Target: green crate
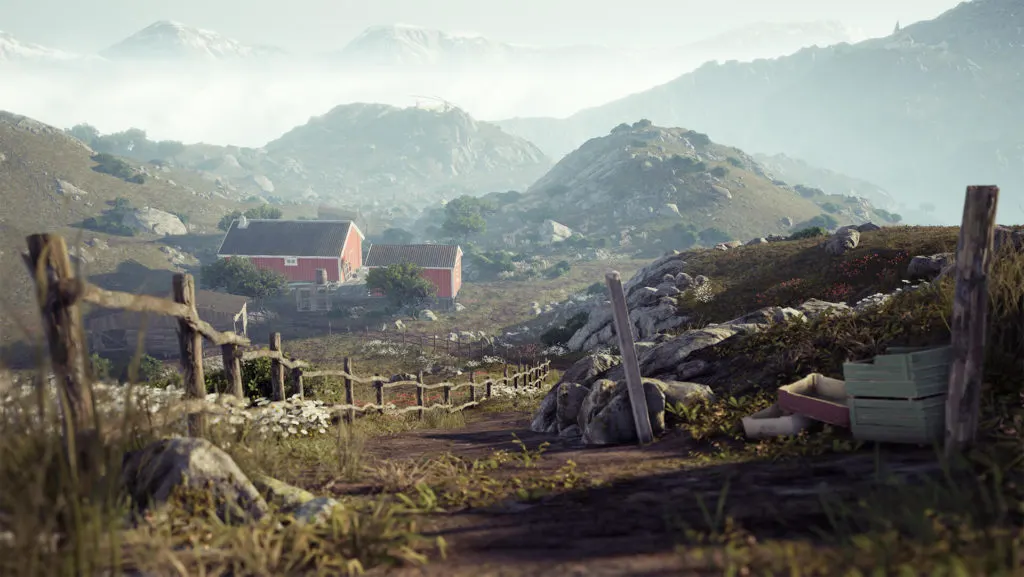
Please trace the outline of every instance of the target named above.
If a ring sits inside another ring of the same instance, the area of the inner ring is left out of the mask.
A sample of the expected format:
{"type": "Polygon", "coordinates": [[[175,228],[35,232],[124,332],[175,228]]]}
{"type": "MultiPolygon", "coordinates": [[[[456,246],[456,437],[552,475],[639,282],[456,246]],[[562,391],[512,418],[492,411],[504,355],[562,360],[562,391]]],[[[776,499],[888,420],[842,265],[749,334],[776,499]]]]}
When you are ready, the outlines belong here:
{"type": "Polygon", "coordinates": [[[858,397],[905,398],[920,398],[944,393],[947,389],[952,356],[950,346],[933,348],[920,348],[890,347],[888,354],[877,356],[870,360],[844,363],[844,378],[849,396],[858,397]]]}
{"type": "Polygon", "coordinates": [[[881,399],[851,398],[847,400],[850,407],[851,430],[857,440],[903,443],[928,444],[942,440],[945,430],[946,393],[919,399],[881,399]]]}

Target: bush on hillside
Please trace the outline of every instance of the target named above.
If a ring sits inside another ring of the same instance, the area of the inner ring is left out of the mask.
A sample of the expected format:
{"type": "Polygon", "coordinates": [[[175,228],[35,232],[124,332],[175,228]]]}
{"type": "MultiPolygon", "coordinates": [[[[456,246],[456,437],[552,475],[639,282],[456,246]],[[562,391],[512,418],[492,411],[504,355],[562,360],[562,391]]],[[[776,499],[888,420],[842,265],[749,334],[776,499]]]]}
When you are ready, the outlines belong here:
{"type": "Polygon", "coordinates": [[[281,219],[283,215],[282,209],[265,204],[248,210],[244,212],[236,210],[229,213],[221,218],[217,226],[220,230],[227,231],[230,227],[231,223],[243,216],[249,219],[260,220],[274,220],[281,219]]]}
{"type": "Polygon", "coordinates": [[[704,172],[708,169],[705,163],[688,156],[683,156],[675,153],[671,158],[671,166],[675,169],[687,173],[697,173],[704,172]]]}
{"type": "Polygon", "coordinates": [[[719,229],[714,227],[709,227],[709,228],[702,230],[698,235],[700,242],[706,245],[713,245],[721,243],[729,242],[733,239],[730,235],[719,229]]]}
{"type": "Polygon", "coordinates": [[[606,288],[605,283],[599,282],[595,282],[586,289],[586,294],[592,296],[605,294],[606,288]]]}
{"type": "Polygon", "coordinates": [[[837,213],[841,211],[841,207],[835,203],[831,202],[826,202],[820,205],[821,208],[828,213],[837,213]]]}
{"type": "Polygon", "coordinates": [[[800,228],[819,227],[829,230],[835,229],[839,224],[837,219],[831,215],[827,214],[821,214],[810,219],[800,224],[800,228]]]}
{"type": "Polygon", "coordinates": [[[707,134],[698,132],[693,130],[690,130],[684,134],[688,141],[696,147],[703,147],[711,144],[711,139],[707,134]]]}
{"type": "Polygon", "coordinates": [[[898,214],[894,213],[881,209],[874,209],[874,212],[880,216],[884,219],[891,223],[898,223],[902,221],[902,216],[898,214]]]}
{"type": "Polygon", "coordinates": [[[789,240],[798,240],[812,238],[823,237],[827,235],[827,232],[824,228],[820,227],[810,227],[801,229],[788,236],[789,240]]]}
{"type": "Polygon", "coordinates": [[[127,198],[119,197],[108,203],[111,206],[98,217],[91,217],[84,219],[79,226],[88,230],[119,236],[135,236],[135,230],[123,224],[123,220],[126,212],[132,209],[131,203],[127,198]]]}
{"type": "Polygon", "coordinates": [[[728,169],[722,166],[717,166],[712,168],[708,173],[718,178],[724,178],[728,173],[728,169]]]}
{"type": "Polygon", "coordinates": [[[567,260],[563,260],[556,263],[556,264],[545,271],[547,277],[552,279],[564,276],[570,272],[571,266],[567,260]]]}
{"type": "Polygon", "coordinates": [[[583,311],[578,313],[566,321],[564,325],[550,328],[540,336],[541,343],[547,347],[556,346],[564,346],[571,339],[573,335],[587,323],[589,316],[587,312],[583,311]]]}
{"type": "Polygon", "coordinates": [[[504,272],[511,272],[517,270],[514,263],[517,255],[508,251],[490,251],[482,253],[471,253],[467,251],[466,253],[470,262],[477,268],[483,278],[495,278],[500,274],[504,272]]]}
{"type": "Polygon", "coordinates": [[[107,153],[99,153],[91,157],[93,161],[97,163],[93,168],[94,171],[113,176],[132,183],[141,184],[145,182],[145,175],[136,172],[126,161],[107,153]]]}
{"type": "Polygon", "coordinates": [[[825,196],[825,192],[820,189],[806,186],[804,185],[798,184],[793,187],[796,192],[805,198],[813,198],[819,196],[825,196]]]}
{"type": "Polygon", "coordinates": [[[259,300],[282,294],[287,287],[288,282],[285,276],[272,270],[260,269],[249,259],[237,257],[227,259],[220,259],[215,262],[202,267],[200,273],[201,287],[213,290],[223,290],[231,294],[245,296],[259,300]]]}
{"type": "Polygon", "coordinates": [[[741,160],[735,157],[730,156],[726,159],[729,164],[737,168],[743,168],[743,164],[741,160]]]}

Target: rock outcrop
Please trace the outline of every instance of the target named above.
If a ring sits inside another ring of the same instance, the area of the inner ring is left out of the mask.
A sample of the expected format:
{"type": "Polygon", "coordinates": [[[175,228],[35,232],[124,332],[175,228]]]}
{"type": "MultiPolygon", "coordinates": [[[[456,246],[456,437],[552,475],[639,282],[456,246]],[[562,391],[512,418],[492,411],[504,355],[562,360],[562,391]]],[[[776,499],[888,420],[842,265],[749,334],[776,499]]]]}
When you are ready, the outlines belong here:
{"type": "Polygon", "coordinates": [[[155,208],[146,207],[127,210],[122,217],[122,225],[128,227],[137,232],[162,236],[177,235],[184,235],[188,233],[188,229],[182,221],[175,215],[155,208]]]}

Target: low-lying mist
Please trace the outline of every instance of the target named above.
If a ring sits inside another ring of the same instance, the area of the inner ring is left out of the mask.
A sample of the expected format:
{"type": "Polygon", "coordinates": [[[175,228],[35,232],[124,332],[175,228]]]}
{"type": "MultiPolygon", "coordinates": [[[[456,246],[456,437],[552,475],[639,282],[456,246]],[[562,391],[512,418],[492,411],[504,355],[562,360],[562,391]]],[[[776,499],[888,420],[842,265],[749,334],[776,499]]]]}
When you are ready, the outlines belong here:
{"type": "Polygon", "coordinates": [[[375,102],[401,106],[441,103],[433,97],[449,101],[479,119],[495,120],[519,116],[565,116],[668,81],[695,66],[645,65],[632,61],[594,63],[589,65],[513,65],[498,67],[445,68],[433,67],[350,67],[309,64],[264,63],[260,66],[239,63],[153,64],[129,64],[97,61],[45,68],[5,67],[0,85],[0,108],[63,128],[87,122],[106,134],[134,127],[146,130],[150,138],[258,147],[338,105],[355,102],[375,102]]]}

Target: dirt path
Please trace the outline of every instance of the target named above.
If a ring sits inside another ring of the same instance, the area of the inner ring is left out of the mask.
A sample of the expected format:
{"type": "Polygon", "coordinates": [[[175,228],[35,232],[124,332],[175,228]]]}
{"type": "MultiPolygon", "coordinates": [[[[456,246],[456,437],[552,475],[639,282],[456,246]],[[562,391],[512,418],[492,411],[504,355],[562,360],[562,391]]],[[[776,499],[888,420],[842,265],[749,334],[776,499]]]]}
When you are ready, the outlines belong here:
{"type": "Polygon", "coordinates": [[[429,536],[443,536],[450,548],[447,561],[433,561],[424,568],[393,569],[386,574],[406,576],[651,576],[701,574],[685,568],[675,549],[687,527],[706,532],[726,486],[725,513],[759,536],[808,535],[811,522],[820,526],[822,496],[858,491],[877,481],[880,462],[889,476],[910,477],[936,471],[931,450],[904,450],[882,453],[823,456],[817,459],[699,465],[687,460],[690,440],[675,432],[649,447],[589,448],[528,430],[528,417],[521,414],[496,414],[480,416],[463,429],[417,431],[374,440],[367,448],[375,457],[390,459],[418,458],[449,452],[469,458],[485,458],[500,449],[517,452],[513,432],[532,449],[542,442],[552,443],[531,474],[551,474],[572,459],[584,473],[603,482],[599,487],[557,494],[534,503],[507,503],[502,507],[426,516],[422,525],[429,536]],[[701,499],[712,516],[702,511],[701,499]]]}

